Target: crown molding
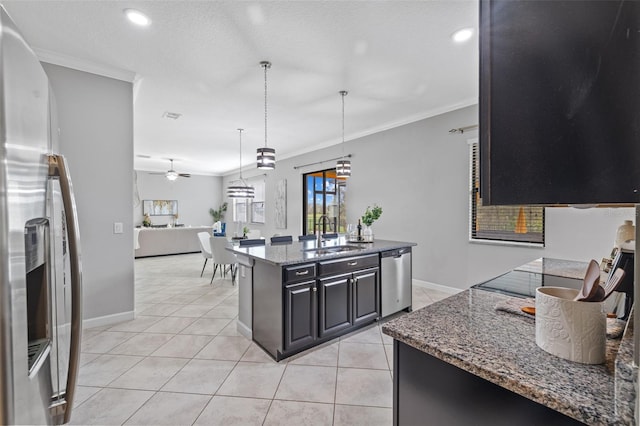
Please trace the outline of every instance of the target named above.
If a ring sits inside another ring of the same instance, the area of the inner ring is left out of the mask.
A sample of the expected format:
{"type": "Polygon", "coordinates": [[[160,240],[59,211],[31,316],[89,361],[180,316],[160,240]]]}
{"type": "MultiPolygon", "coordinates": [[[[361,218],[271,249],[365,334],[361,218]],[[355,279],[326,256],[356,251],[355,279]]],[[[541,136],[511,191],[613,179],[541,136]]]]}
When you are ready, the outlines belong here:
{"type": "MultiPolygon", "coordinates": [[[[478,104],[478,97],[472,97],[459,102],[432,109],[406,117],[400,120],[384,123],[379,126],[374,127],[361,132],[345,135],[345,142],[357,139],[416,122],[460,109],[478,104]]],[[[288,153],[279,155],[278,160],[283,160],[293,158],[342,143],[342,139],[338,138],[310,146],[303,149],[288,153]]],[[[237,168],[221,173],[221,177],[227,177],[239,173],[237,168]]],[[[254,167],[250,166],[243,166],[243,173],[246,170],[254,170],[254,167]]]]}
{"type": "MultiPolygon", "coordinates": [[[[345,135],[345,142],[357,139],[374,134],[416,122],[450,112],[467,107],[478,104],[478,97],[472,97],[456,103],[432,109],[415,114],[396,121],[387,122],[375,127],[356,133],[345,135]]],[[[340,144],[342,142],[341,138],[328,141],[310,146],[304,149],[295,151],[279,157],[282,160],[295,157],[328,147],[340,144]]]]}
{"type": "Polygon", "coordinates": [[[40,61],[70,68],[103,76],[132,83],[133,83],[136,77],[135,72],[99,63],[62,54],[44,49],[34,48],[34,51],[40,61]]]}

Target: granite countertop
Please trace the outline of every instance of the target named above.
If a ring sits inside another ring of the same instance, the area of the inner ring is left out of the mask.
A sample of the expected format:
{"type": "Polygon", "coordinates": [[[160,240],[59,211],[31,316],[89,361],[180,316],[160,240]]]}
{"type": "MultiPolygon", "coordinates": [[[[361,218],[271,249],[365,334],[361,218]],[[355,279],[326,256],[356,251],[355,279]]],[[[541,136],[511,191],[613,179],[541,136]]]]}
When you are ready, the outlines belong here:
{"type": "Polygon", "coordinates": [[[263,246],[253,246],[241,247],[235,245],[226,249],[238,254],[245,255],[256,260],[265,262],[280,266],[296,264],[336,258],[357,256],[401,248],[415,246],[417,243],[383,240],[376,240],[372,243],[355,243],[349,242],[342,236],[336,239],[327,240],[322,243],[321,248],[328,248],[347,245],[357,247],[353,250],[330,253],[319,254],[312,250],[318,248],[316,240],[298,242],[286,243],[267,244],[263,246]]]}
{"type": "Polygon", "coordinates": [[[631,327],[627,327],[623,340],[607,340],[607,362],[601,365],[585,365],[562,359],[540,349],[535,342],[535,322],[528,318],[495,310],[496,305],[514,297],[472,288],[433,304],[395,319],[383,325],[383,332],[397,340],[514,392],[585,423],[594,425],[633,424],[633,409],[634,399],[632,378],[638,373],[630,367],[633,342],[631,327]]]}

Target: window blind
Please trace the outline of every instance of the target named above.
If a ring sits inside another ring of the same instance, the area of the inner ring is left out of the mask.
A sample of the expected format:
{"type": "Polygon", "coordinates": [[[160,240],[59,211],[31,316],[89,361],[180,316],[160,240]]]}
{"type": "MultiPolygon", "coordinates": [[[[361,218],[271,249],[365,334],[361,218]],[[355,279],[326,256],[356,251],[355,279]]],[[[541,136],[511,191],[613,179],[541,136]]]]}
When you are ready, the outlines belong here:
{"type": "Polygon", "coordinates": [[[524,205],[520,206],[483,206],[480,194],[480,181],[479,150],[478,143],[470,143],[470,239],[475,240],[485,240],[526,243],[544,245],[544,236],[545,214],[544,207],[524,205]]]}

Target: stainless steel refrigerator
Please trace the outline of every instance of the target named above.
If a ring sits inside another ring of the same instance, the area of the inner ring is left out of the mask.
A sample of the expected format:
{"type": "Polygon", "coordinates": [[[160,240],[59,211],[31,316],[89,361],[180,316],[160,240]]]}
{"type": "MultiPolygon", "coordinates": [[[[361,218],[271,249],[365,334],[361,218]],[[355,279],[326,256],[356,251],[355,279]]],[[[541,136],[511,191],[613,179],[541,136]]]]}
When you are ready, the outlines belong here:
{"type": "Polygon", "coordinates": [[[69,422],[79,364],[81,332],[81,270],[78,226],[72,187],[64,157],[57,154],[58,134],[54,102],[47,77],[37,58],[5,11],[0,6],[0,424],[59,424],[69,422]]]}

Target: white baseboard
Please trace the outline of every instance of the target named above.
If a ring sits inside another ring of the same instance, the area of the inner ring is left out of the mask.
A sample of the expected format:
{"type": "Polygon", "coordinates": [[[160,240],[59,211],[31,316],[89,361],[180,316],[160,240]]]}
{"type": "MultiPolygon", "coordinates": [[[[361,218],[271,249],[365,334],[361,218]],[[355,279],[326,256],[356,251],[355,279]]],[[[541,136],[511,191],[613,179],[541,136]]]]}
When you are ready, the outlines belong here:
{"type": "Polygon", "coordinates": [[[252,329],[244,324],[238,320],[236,321],[237,325],[237,331],[242,335],[247,338],[247,339],[252,340],[252,329]]]}
{"type": "Polygon", "coordinates": [[[415,286],[439,291],[445,293],[453,295],[463,291],[463,289],[456,288],[442,285],[429,282],[416,279],[412,279],[412,284],[415,286]]]}
{"type": "Polygon", "coordinates": [[[135,311],[130,311],[98,317],[83,320],[83,328],[87,328],[102,327],[116,324],[118,323],[135,319],[135,311]]]}

